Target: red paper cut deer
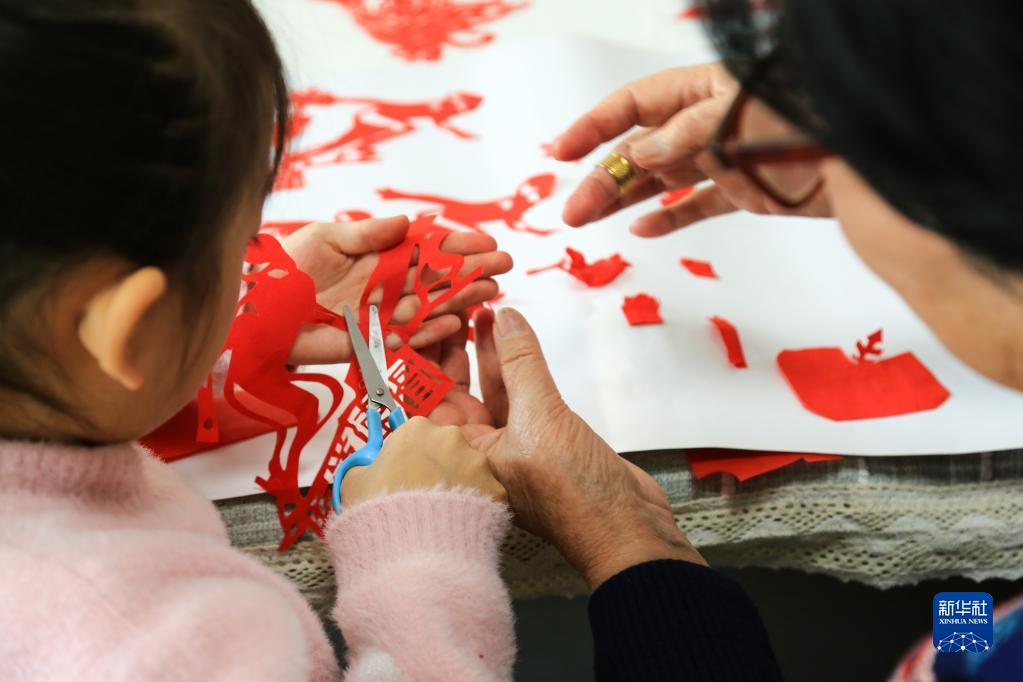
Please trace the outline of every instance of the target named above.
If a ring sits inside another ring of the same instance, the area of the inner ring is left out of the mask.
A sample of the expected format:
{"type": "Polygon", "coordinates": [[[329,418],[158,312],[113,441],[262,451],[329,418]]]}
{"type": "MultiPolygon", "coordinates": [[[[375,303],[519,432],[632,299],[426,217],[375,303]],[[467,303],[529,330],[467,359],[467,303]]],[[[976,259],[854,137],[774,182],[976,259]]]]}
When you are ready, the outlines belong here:
{"type": "Polygon", "coordinates": [[[467,48],[483,47],[494,39],[494,35],[478,28],[482,24],[498,20],[515,11],[530,6],[528,1],[514,3],[507,0],[488,0],[472,2],[458,2],[454,0],[327,0],[346,8],[358,24],[377,41],[393,46],[395,55],[409,61],[435,61],[442,58],[444,46],[467,48]]]}
{"type": "Polygon", "coordinates": [[[282,161],[276,184],[278,190],[302,187],[305,183],[304,171],[311,167],[351,163],[364,163],[379,160],[378,146],[385,142],[409,135],[419,129],[419,125],[429,123],[462,139],[474,139],[474,135],[455,126],[451,121],[454,117],[476,110],[484,100],[481,96],[471,93],[456,93],[434,101],[401,103],[369,98],[341,97],[317,89],[292,94],[294,111],[289,126],[289,138],[293,139],[300,135],[312,120],[309,108],[336,105],[357,105],[361,107],[354,115],[350,128],[336,137],[304,149],[299,149],[286,153],[282,161]]]}
{"type": "Polygon", "coordinates": [[[547,173],[533,176],[521,183],[513,194],[486,202],[468,202],[435,195],[404,192],[388,188],[377,190],[379,196],[387,201],[400,199],[432,203],[434,207],[419,214],[423,215],[436,213],[440,221],[459,227],[484,233],[483,225],[492,222],[503,222],[509,229],[539,235],[547,235],[554,231],[530,226],[524,219],[525,213],[553,193],[556,180],[555,175],[547,173]]]}

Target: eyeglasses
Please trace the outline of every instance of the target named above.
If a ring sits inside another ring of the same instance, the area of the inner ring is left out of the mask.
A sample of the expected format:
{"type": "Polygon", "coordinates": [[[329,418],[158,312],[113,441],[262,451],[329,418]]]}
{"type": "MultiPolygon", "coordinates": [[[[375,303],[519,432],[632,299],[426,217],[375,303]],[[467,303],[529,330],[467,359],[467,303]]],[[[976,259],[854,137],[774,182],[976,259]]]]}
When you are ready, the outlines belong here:
{"type": "Polygon", "coordinates": [[[789,123],[743,89],[739,92],[711,142],[711,150],[725,168],[735,168],[779,204],[787,208],[798,208],[810,201],[824,183],[817,162],[833,154],[812,137],[796,130],[789,123]]]}

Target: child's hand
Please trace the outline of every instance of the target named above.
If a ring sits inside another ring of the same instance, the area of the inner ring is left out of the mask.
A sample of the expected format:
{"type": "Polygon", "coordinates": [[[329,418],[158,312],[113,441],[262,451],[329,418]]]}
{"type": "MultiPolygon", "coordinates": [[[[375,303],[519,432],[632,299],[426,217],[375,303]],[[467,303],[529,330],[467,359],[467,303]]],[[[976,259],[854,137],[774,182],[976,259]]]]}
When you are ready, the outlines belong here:
{"type": "MultiPolygon", "coordinates": [[[[357,309],[365,286],[378,263],[378,252],[400,243],[407,233],[409,225],[407,218],[400,216],[349,223],[313,223],[297,231],[281,242],[298,267],[313,279],[320,304],[340,314],[345,304],[357,309]]],[[[496,241],[487,235],[475,233],[453,233],[444,240],[442,249],[465,256],[462,275],[480,267],[484,275],[435,311],[411,338],[411,347],[418,348],[434,344],[457,332],[462,324],[458,312],[497,296],[498,287],[491,277],[510,271],[512,264],[511,256],[497,249],[496,241]]],[[[334,327],[316,326],[302,332],[297,339],[289,359],[292,364],[324,364],[348,361],[352,352],[348,335],[334,327]]],[[[403,296],[395,309],[393,320],[399,324],[410,319],[421,306],[413,291],[414,271],[410,269],[403,296]]],[[[397,348],[401,340],[394,337],[387,339],[388,347],[397,348]]]]}
{"type": "Polygon", "coordinates": [[[429,490],[437,487],[472,489],[480,494],[502,502],[508,501],[506,491],[493,475],[486,457],[468,445],[458,426],[436,426],[423,417],[414,417],[388,437],[377,459],[371,466],[354,468],[346,475],[342,485],[342,500],[346,507],[367,499],[403,490],[429,490]]]}

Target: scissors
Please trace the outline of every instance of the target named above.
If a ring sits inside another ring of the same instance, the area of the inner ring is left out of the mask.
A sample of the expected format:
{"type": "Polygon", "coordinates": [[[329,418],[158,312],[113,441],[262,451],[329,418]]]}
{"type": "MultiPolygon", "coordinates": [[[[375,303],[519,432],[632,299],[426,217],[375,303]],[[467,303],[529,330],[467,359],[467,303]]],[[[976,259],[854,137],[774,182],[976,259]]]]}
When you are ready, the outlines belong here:
{"type": "Polygon", "coordinates": [[[378,306],[372,304],[369,308],[369,341],[363,338],[357,320],[349,307],[345,306],[343,311],[354,354],[354,359],[358,364],[368,394],[367,419],[369,435],[366,445],[344,460],[334,474],[332,494],[333,507],[338,513],[341,509],[341,484],[344,477],[352,468],[371,465],[376,459],[383,445],[383,421],[382,410],[386,408],[388,415],[387,422],[392,432],[407,422],[405,412],[397,403],[384,376],[387,368],[383,336],[378,306]]]}

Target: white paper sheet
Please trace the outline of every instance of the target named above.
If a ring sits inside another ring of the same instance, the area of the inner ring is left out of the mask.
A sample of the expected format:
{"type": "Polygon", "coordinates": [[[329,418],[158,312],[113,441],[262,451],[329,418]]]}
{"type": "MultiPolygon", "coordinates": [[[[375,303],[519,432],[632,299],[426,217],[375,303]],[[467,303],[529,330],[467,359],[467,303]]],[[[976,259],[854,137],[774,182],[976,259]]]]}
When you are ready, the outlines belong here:
{"type": "MultiPolygon", "coordinates": [[[[700,59],[706,52],[674,53],[652,52],[575,39],[508,40],[436,65],[393,64],[370,72],[354,64],[328,64],[327,51],[302,61],[296,88],[316,87],[339,94],[403,101],[432,100],[457,90],[483,94],[482,106],[451,121],[479,138],[465,141],[431,125],[380,146],[381,161],[308,170],[306,188],[277,193],[267,206],[266,221],[328,219],[340,210],[363,209],[379,216],[428,209],[421,201],[382,201],[374,190],[385,187],[481,201],[511,193],[525,177],[551,171],[559,176],[556,193],[524,216],[534,226],[559,229],[549,238],[514,232],[497,223],[486,228],[516,259],[516,270],[500,280],[507,295],[501,304],[519,308],[535,325],[565,400],[618,451],[695,447],[722,447],[867,455],[906,455],[997,450],[1023,446],[1023,395],[983,379],[953,358],[895,294],[856,258],[834,222],[739,214],[715,219],[656,240],[642,240],[627,233],[629,221],[656,204],[634,209],[583,230],[568,229],[559,221],[564,199],[606,149],[581,164],[560,164],[544,156],[539,146],[618,85],[661,68],[700,59]],[[775,364],[780,350],[839,345],[853,353],[855,341],[883,327],[886,357],[911,350],[952,394],[939,409],[894,418],[833,422],[804,409],[775,364]],[[560,261],[568,245],[594,259],[618,252],[635,265],[608,287],[592,290],[558,270],[528,277],[524,270],[560,261]],[[664,326],[628,327],[621,311],[622,297],[644,291],[660,298],[664,326]],[[739,330],[750,369],[733,369],[708,319],[716,314],[730,320],[739,330]],[[680,256],[712,261],[720,280],[695,278],[677,264],[680,256]]],[[[184,460],[173,465],[213,499],[259,492],[252,479],[264,471],[274,440],[267,436],[184,460]]],[[[312,120],[301,142],[302,146],[344,131],[356,109],[340,105],[312,120]]],[[[334,432],[330,424],[306,450],[301,482],[310,481],[334,432]]],[[[330,372],[343,377],[343,366],[330,372]]]]}

